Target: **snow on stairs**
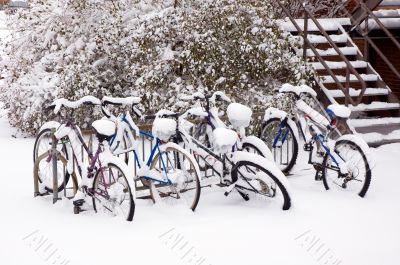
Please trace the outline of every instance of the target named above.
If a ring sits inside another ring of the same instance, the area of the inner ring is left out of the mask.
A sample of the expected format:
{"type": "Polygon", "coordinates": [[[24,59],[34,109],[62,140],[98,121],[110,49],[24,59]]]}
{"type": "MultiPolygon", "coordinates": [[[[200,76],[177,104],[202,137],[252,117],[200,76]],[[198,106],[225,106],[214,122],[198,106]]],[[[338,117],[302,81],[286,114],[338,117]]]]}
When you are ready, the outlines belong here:
{"type": "MultiPolygon", "coordinates": [[[[377,145],[392,142],[400,142],[400,106],[399,102],[390,89],[384,82],[379,75],[363,56],[361,52],[347,33],[345,29],[350,29],[351,25],[350,20],[333,18],[334,19],[319,19],[320,23],[326,32],[339,49],[366,84],[367,88],[361,102],[358,106],[349,106],[352,110],[352,115],[348,123],[353,132],[358,134],[362,137],[371,145],[377,145]]],[[[342,85],[346,87],[347,64],[339,55],[323,34],[311,20],[309,20],[307,38],[312,44],[325,63],[342,85]]],[[[315,71],[319,85],[329,101],[332,103],[346,104],[345,95],[329,72],[310,48],[306,49],[306,55],[309,59],[310,65],[315,71]]],[[[362,85],[354,73],[350,73],[349,78],[349,94],[355,100],[360,94],[362,85]]],[[[302,44],[303,40],[302,33],[298,33],[290,21],[281,21],[281,27],[292,34],[294,40],[302,44]]],[[[304,26],[304,22],[301,18],[295,21],[303,31],[304,26]]],[[[295,50],[298,55],[303,55],[303,49],[295,50]]]]}
{"type": "Polygon", "coordinates": [[[357,132],[362,138],[368,142],[370,146],[376,146],[387,143],[399,142],[400,136],[400,118],[396,117],[391,117],[385,118],[379,117],[381,118],[357,119],[351,119],[347,122],[350,128],[357,132]]]}

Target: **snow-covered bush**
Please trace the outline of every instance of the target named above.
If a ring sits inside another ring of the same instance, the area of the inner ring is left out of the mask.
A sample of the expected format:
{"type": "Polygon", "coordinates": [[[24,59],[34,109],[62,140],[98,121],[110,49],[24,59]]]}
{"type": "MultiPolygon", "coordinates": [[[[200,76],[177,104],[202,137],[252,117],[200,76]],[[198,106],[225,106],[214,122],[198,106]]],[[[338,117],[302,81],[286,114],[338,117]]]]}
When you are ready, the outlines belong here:
{"type": "Polygon", "coordinates": [[[340,16],[342,9],[346,7],[346,3],[350,1],[346,0],[308,0],[304,1],[300,0],[286,0],[282,2],[285,6],[295,18],[300,18],[304,17],[304,9],[303,5],[306,4],[307,9],[309,10],[311,14],[317,17],[333,17],[340,16]]]}
{"type": "MultiPolygon", "coordinates": [[[[255,0],[179,1],[175,9],[175,1],[104,1],[79,0],[59,1],[59,7],[55,1],[34,0],[30,11],[20,11],[13,20],[18,23],[10,26],[14,29],[14,41],[8,44],[7,52],[11,59],[8,65],[8,78],[1,98],[9,106],[9,121],[24,132],[33,133],[48,118],[48,114],[42,111],[42,107],[48,104],[56,97],[76,99],[89,94],[100,98],[105,95],[120,96],[137,95],[142,96],[146,112],[152,112],[161,108],[178,108],[186,106],[179,99],[181,95],[201,91],[223,90],[237,101],[249,105],[255,109],[262,109],[273,89],[283,82],[296,84],[306,82],[310,75],[304,68],[302,59],[291,52],[288,36],[280,30],[274,19],[276,15],[274,8],[267,3],[255,0]]],[[[83,109],[73,113],[83,126],[89,124],[90,119],[100,115],[98,110],[89,113],[83,109]]]]}

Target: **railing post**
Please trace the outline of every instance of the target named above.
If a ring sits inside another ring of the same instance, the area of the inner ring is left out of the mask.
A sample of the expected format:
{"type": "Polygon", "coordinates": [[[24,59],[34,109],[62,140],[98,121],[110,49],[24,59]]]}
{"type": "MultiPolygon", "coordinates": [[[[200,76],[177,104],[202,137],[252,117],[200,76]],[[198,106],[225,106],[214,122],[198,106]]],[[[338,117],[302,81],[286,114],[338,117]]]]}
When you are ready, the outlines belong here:
{"type": "Polygon", "coordinates": [[[308,27],[308,13],[306,12],[304,12],[304,20],[303,37],[303,58],[305,62],[306,67],[307,65],[307,49],[308,27]]]}
{"type": "Polygon", "coordinates": [[[345,92],[346,90],[345,95],[345,106],[348,106],[350,101],[351,96],[349,90],[350,92],[350,72],[349,68],[346,68],[346,79],[345,92]]]}
{"type": "MultiPolygon", "coordinates": [[[[366,61],[369,61],[369,44],[364,38],[364,57],[366,61]]],[[[369,30],[369,15],[367,15],[365,22],[365,34],[368,34],[369,30]]]]}

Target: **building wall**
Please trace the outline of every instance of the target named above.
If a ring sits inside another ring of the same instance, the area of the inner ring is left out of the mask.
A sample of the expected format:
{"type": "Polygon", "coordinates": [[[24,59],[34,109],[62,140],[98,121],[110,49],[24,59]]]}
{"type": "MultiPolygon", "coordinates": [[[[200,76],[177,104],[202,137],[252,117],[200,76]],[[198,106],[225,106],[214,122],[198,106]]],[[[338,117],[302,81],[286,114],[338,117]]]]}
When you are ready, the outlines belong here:
{"type": "Polygon", "coordinates": [[[0,0],[0,5],[3,5],[8,4],[9,0],[0,0]]]}
{"type": "Polygon", "coordinates": [[[347,4],[347,9],[351,12],[356,8],[358,1],[356,0],[349,0],[347,4]]]}
{"type": "MultiPolygon", "coordinates": [[[[400,79],[394,74],[383,60],[376,53],[372,48],[370,52],[371,59],[371,63],[376,70],[381,76],[387,85],[400,97],[400,79]]],[[[399,72],[400,70],[400,51],[391,40],[387,39],[378,39],[373,41],[378,47],[390,61],[399,72]]],[[[397,40],[400,41],[400,39],[397,40]]]]}

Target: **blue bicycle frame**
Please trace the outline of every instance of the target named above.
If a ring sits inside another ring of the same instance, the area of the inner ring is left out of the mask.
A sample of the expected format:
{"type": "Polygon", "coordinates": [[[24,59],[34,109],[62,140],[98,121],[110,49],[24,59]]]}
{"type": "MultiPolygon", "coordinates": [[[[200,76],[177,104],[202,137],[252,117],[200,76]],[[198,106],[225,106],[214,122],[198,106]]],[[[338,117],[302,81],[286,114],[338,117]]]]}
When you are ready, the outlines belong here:
{"type": "MultiPolygon", "coordinates": [[[[152,178],[148,176],[143,176],[143,178],[147,180],[156,181],[163,184],[171,185],[172,183],[170,179],[168,177],[168,173],[166,168],[166,164],[161,154],[162,153],[160,149],[161,140],[158,138],[156,138],[156,144],[152,148],[149,158],[147,159],[146,166],[150,167],[156,154],[158,153],[160,155],[160,159],[162,164],[164,173],[166,178],[166,181],[161,180],[152,178]]],[[[140,131],[139,134],[140,136],[149,138],[153,141],[155,138],[150,132],[144,131],[140,131]]],[[[139,157],[136,151],[137,150],[132,150],[134,155],[135,160],[135,164],[137,165],[139,169],[142,167],[139,157]]],[[[121,121],[126,123],[132,131],[133,129],[126,118],[126,113],[122,116],[121,121]]],[[[111,140],[111,144],[115,141],[116,135],[116,133],[111,140]]],[[[167,156],[168,161],[172,164],[170,159],[167,156]]],[[[126,136],[128,136],[127,133],[126,136]]]]}
{"type": "MultiPolygon", "coordinates": [[[[325,136],[321,134],[317,135],[316,135],[311,138],[315,141],[319,142],[325,151],[332,160],[336,165],[337,166],[339,166],[339,164],[335,157],[332,154],[329,147],[327,146],[326,145],[324,140],[325,136]]],[[[276,148],[276,146],[278,142],[282,135],[284,128],[288,127],[287,122],[287,118],[285,118],[285,119],[281,121],[279,130],[273,142],[273,148],[276,148]]],[[[282,145],[284,144],[290,131],[291,130],[287,129],[284,134],[282,140],[282,145]]],[[[297,124],[300,129],[303,138],[306,143],[306,138],[302,128],[299,123],[297,124]]],[[[337,155],[344,161],[342,157],[338,154],[337,155]]],[[[310,163],[311,161],[311,157],[309,161],[310,163]]]]}

